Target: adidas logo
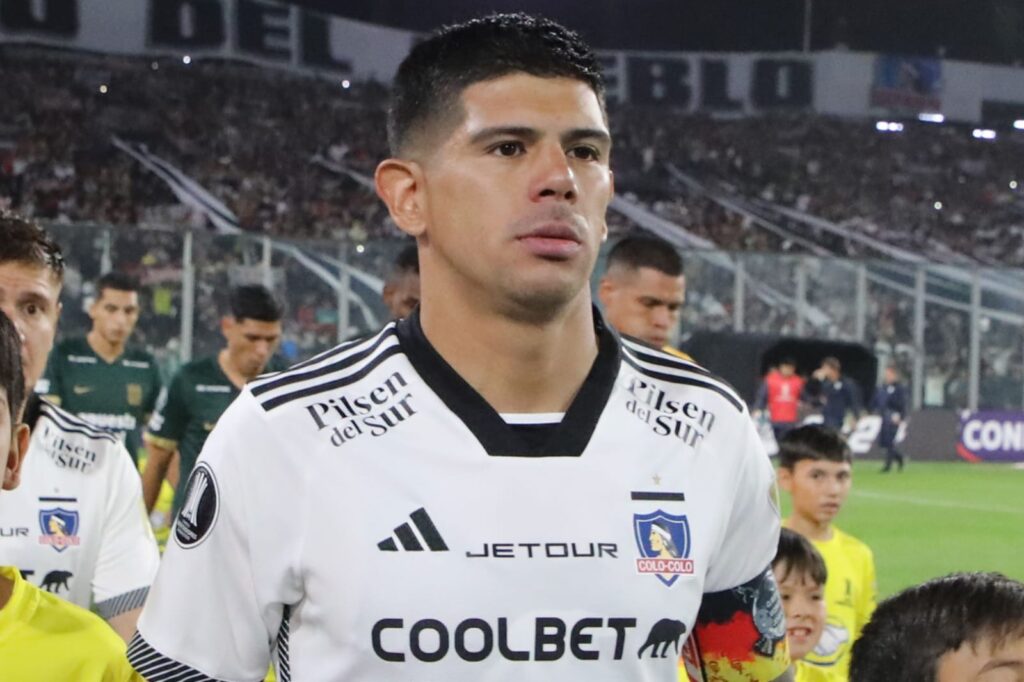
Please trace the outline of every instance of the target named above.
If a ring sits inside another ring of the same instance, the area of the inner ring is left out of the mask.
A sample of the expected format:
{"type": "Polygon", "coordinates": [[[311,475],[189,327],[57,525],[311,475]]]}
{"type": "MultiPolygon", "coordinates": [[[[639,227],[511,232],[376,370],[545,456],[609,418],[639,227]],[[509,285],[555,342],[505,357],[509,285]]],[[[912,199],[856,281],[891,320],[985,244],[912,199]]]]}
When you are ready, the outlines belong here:
{"type": "Polygon", "coordinates": [[[378,548],[382,551],[399,551],[395,540],[396,536],[404,551],[424,551],[424,542],[430,551],[448,551],[448,547],[424,508],[420,508],[410,514],[412,525],[405,523],[394,529],[394,537],[389,537],[378,543],[378,548]],[[412,530],[414,525],[416,530],[412,530]]]}

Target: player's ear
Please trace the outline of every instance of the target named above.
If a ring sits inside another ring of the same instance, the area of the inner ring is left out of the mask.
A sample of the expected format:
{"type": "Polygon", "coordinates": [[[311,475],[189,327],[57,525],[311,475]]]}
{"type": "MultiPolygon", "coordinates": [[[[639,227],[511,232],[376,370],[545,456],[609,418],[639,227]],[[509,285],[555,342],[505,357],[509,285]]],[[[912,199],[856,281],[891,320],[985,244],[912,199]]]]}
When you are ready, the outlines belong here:
{"type": "Polygon", "coordinates": [[[793,474],[792,470],[786,467],[779,467],[777,471],[777,479],[779,487],[786,491],[788,493],[792,493],[793,474]]]}
{"type": "Polygon", "coordinates": [[[393,220],[400,229],[413,237],[417,237],[424,233],[427,224],[426,197],[424,190],[424,180],[421,166],[414,161],[391,158],[383,161],[377,167],[374,178],[377,194],[386,205],[393,220]]]}
{"type": "Polygon", "coordinates": [[[28,425],[18,423],[12,431],[10,449],[3,473],[2,490],[13,490],[19,485],[21,467],[28,450],[30,435],[28,425]]]}
{"type": "Polygon", "coordinates": [[[615,284],[607,275],[602,277],[599,283],[597,292],[599,300],[606,310],[611,302],[615,292],[615,284]]]}

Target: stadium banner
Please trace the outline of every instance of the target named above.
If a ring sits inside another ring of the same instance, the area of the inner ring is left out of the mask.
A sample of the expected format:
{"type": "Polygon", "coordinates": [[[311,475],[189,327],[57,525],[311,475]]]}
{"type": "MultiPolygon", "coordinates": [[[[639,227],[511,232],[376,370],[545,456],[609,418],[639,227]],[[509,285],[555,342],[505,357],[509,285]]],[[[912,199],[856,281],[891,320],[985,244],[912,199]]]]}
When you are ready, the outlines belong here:
{"type": "Polygon", "coordinates": [[[0,42],[25,42],[104,53],[198,58],[207,57],[238,59],[273,66],[342,75],[365,79],[389,80],[412,45],[414,33],[317,13],[283,3],[252,0],[49,0],[0,0],[0,42]]]}
{"type": "MultiPolygon", "coordinates": [[[[632,51],[600,51],[609,100],[661,106],[725,117],[781,111],[805,111],[842,116],[909,115],[933,109],[951,121],[982,122],[985,101],[997,101],[1008,106],[1024,105],[1024,69],[944,60],[832,50],[810,54],[794,52],[758,53],[699,53],[632,51]]],[[[210,58],[239,60],[339,79],[389,81],[420,34],[330,15],[270,0],[0,0],[0,43],[29,43],[97,53],[196,59],[210,58]]]]}
{"type": "Polygon", "coordinates": [[[962,458],[970,462],[1024,462],[1024,412],[1014,411],[981,411],[975,412],[965,411],[960,415],[959,436],[956,453],[962,458]]]}

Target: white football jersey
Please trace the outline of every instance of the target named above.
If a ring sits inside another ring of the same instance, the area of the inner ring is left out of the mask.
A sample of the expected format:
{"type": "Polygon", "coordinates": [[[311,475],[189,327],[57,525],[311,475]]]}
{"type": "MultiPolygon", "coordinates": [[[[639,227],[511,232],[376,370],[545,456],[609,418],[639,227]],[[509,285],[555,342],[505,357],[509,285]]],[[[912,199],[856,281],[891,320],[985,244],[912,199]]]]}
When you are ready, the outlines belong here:
{"type": "Polygon", "coordinates": [[[160,556],[143,505],[140,477],[118,436],[34,396],[26,409],[26,421],[32,428],[30,445],[22,467],[20,485],[14,490],[0,493],[0,565],[14,565],[31,583],[85,608],[95,607],[100,615],[108,619],[142,605],[157,571],[160,556]]]}
{"type": "Polygon", "coordinates": [[[522,425],[508,424],[432,349],[414,316],[366,340],[348,343],[284,372],[252,382],[218,422],[187,485],[185,501],[128,657],[148,680],[257,680],[273,657],[281,680],[369,682],[531,680],[676,682],[680,649],[691,632],[703,594],[742,585],[765,571],[776,550],[779,519],[772,495],[774,475],[745,407],[730,388],[692,363],[618,339],[598,321],[599,355],[561,422],[526,434],[522,425]]]}

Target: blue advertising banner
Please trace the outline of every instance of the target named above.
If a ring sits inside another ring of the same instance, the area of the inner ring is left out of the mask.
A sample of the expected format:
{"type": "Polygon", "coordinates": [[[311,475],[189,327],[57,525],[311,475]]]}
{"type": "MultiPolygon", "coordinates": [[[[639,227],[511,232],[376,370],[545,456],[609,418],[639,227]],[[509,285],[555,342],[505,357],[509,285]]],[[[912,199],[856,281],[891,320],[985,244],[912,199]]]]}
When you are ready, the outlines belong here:
{"type": "Polygon", "coordinates": [[[961,458],[971,462],[1024,462],[1024,412],[993,411],[970,412],[966,411],[961,413],[957,452],[961,458]]]}
{"type": "Polygon", "coordinates": [[[943,70],[941,60],[932,58],[900,56],[894,55],[880,55],[876,58],[874,70],[874,80],[871,92],[871,106],[878,107],[900,112],[942,112],[943,70]]]}

